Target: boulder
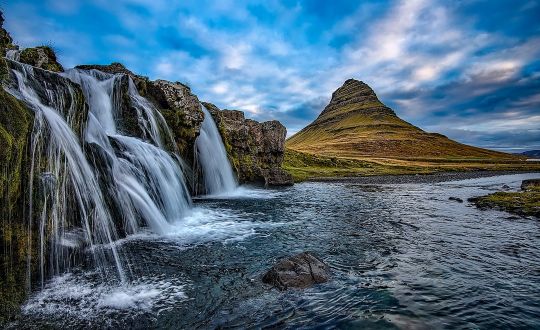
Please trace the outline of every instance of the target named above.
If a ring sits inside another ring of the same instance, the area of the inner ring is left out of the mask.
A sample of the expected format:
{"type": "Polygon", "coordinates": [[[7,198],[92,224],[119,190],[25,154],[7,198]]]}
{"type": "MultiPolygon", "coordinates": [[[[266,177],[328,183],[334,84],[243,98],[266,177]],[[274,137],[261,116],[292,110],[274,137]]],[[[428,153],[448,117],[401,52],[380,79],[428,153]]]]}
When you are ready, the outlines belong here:
{"type": "Polygon", "coordinates": [[[449,200],[459,202],[459,203],[463,203],[463,200],[461,198],[455,197],[449,197],[449,200]]]}
{"type": "Polygon", "coordinates": [[[262,281],[275,287],[280,290],[286,290],[290,288],[306,288],[316,284],[327,282],[330,276],[329,267],[321,260],[308,252],[304,252],[297,255],[280,260],[262,277],[262,281]]]}
{"type": "Polygon", "coordinates": [[[527,180],[523,180],[521,185],[521,189],[524,190],[540,189],[540,179],[529,179],[527,180]]]}

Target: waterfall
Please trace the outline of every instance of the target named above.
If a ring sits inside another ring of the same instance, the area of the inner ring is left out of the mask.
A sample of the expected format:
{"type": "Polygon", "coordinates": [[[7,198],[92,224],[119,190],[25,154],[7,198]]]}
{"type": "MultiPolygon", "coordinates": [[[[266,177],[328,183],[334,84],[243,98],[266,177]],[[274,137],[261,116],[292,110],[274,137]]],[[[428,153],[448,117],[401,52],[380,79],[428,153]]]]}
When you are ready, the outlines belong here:
{"type": "Polygon", "coordinates": [[[10,49],[12,50],[7,50],[6,54],[6,58],[11,59],[9,60],[19,61],[20,57],[20,50],[10,49]]]}
{"type": "Polygon", "coordinates": [[[69,270],[75,263],[74,256],[89,251],[98,269],[109,275],[111,268],[115,269],[120,281],[126,281],[125,267],[122,252],[115,243],[119,236],[136,233],[142,224],[159,234],[170,232],[172,223],[180,221],[191,206],[190,195],[184,180],[179,156],[164,149],[165,144],[172,141],[171,132],[161,114],[145,99],[139,95],[129,76],[108,74],[94,70],[88,71],[73,69],[61,74],[46,73],[55,77],[53,83],[37,78],[32,66],[10,61],[14,82],[5,90],[24,102],[34,111],[35,116],[31,142],[30,197],[30,223],[38,218],[40,272],[42,283],[46,275],[54,275],[69,270]],[[136,119],[137,138],[121,124],[127,120],[126,115],[136,119]],[[88,109],[88,114],[82,113],[85,107],[77,105],[81,98],[76,85],[81,87],[88,109]]]}
{"type": "Polygon", "coordinates": [[[234,191],[237,187],[237,183],[222,140],[221,136],[215,123],[209,111],[201,104],[204,115],[204,119],[201,127],[200,134],[197,138],[195,144],[198,162],[201,168],[207,194],[214,195],[226,194],[234,191]]]}

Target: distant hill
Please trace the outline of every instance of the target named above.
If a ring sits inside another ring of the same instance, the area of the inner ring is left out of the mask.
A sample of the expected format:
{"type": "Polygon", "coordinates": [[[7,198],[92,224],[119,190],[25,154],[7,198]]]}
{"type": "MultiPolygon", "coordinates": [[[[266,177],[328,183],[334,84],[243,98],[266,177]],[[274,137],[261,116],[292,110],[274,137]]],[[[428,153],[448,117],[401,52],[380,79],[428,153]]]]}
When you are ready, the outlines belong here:
{"type": "Polygon", "coordinates": [[[528,157],[531,158],[535,158],[540,159],[540,150],[531,150],[519,154],[519,155],[523,155],[528,157]]]}
{"type": "Polygon", "coordinates": [[[367,159],[380,158],[387,158],[409,160],[416,160],[427,159],[434,160],[441,159],[454,161],[461,160],[483,159],[490,160],[501,159],[518,160],[519,156],[484,149],[459,143],[437,133],[429,133],[399,118],[393,110],[383,104],[368,85],[358,80],[349,79],[332,94],[332,99],[315,121],[310,124],[286,141],[286,146],[294,151],[323,156],[367,159]]]}

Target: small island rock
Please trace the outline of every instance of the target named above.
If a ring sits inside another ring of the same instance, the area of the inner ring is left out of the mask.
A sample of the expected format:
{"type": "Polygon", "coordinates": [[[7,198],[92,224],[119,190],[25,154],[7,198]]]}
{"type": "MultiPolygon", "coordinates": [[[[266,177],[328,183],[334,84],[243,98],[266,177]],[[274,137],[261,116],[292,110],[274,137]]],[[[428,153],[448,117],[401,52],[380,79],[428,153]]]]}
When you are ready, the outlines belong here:
{"type": "Polygon", "coordinates": [[[308,252],[304,252],[297,255],[279,260],[262,278],[263,282],[272,285],[280,290],[286,290],[290,288],[306,288],[316,284],[327,282],[330,276],[329,267],[321,260],[308,252]]]}

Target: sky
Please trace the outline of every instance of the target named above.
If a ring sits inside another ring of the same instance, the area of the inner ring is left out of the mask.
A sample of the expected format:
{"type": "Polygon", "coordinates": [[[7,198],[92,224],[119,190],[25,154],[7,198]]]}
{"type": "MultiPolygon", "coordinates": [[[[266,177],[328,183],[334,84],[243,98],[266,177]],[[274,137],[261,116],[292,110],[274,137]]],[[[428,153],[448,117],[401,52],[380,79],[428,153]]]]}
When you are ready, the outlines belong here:
{"type": "Polygon", "coordinates": [[[5,26],[19,45],[29,47],[43,44],[53,46],[65,68],[81,64],[107,64],[119,61],[134,72],[151,77],[187,83],[202,101],[212,102],[221,108],[244,110],[247,117],[262,121],[276,119],[286,125],[290,136],[314,120],[329,101],[332,93],[348,78],[362,80],[373,88],[383,103],[393,108],[400,117],[427,131],[441,133],[461,142],[488,148],[514,152],[540,148],[540,1],[496,0],[444,1],[411,0],[401,1],[372,0],[368,1],[326,0],[295,1],[283,0],[245,1],[238,0],[196,1],[146,0],[0,0],[0,7],[5,13],[5,26]]]}

